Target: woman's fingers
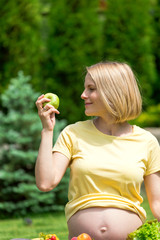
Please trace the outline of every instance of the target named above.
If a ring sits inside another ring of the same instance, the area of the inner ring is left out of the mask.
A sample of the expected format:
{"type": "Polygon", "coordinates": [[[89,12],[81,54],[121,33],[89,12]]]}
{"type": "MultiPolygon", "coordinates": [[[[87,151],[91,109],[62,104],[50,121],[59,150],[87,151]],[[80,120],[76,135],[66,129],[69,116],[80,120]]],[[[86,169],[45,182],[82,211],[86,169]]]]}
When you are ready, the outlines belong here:
{"type": "Polygon", "coordinates": [[[36,105],[38,109],[38,110],[42,108],[42,105],[41,100],[44,96],[44,94],[40,95],[42,96],[39,96],[35,104],[36,104],[36,105]]]}
{"type": "Polygon", "coordinates": [[[55,114],[59,114],[59,111],[56,109],[51,105],[47,104],[45,107],[45,109],[43,108],[39,114],[40,118],[42,122],[43,128],[50,130],[53,130],[54,129],[55,121],[56,123],[55,114]]]}
{"type": "Polygon", "coordinates": [[[39,110],[43,108],[43,104],[46,102],[50,102],[50,99],[46,98],[44,98],[44,94],[40,95],[42,96],[39,96],[36,102],[36,105],[38,109],[39,110]]]}
{"type": "Polygon", "coordinates": [[[42,108],[42,111],[44,111],[48,113],[49,114],[53,113],[60,114],[60,112],[50,104],[46,104],[45,107],[42,108]]]}
{"type": "Polygon", "coordinates": [[[50,104],[49,105],[50,99],[46,98],[44,98],[44,94],[40,95],[42,96],[39,96],[36,102],[36,105],[38,110],[38,114],[41,120],[43,128],[49,130],[53,130],[54,128],[56,119],[55,118],[55,114],[60,114],[60,113],[55,107],[50,104]],[[46,104],[43,108],[43,104],[46,103],[46,104]]]}

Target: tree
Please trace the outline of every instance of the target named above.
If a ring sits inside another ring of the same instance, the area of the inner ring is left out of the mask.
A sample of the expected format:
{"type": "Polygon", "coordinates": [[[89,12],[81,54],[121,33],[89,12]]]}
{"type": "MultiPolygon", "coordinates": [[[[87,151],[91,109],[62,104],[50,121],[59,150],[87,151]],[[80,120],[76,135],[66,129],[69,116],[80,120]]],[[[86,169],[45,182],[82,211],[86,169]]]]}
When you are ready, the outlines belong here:
{"type": "MultiPolygon", "coordinates": [[[[39,146],[42,126],[37,113],[35,113],[35,101],[40,93],[35,92],[29,82],[31,77],[27,76],[23,76],[23,72],[19,72],[18,77],[14,79],[12,79],[8,87],[2,95],[2,103],[4,112],[0,112],[0,163],[1,167],[0,172],[0,215],[1,217],[9,215],[24,215],[28,212],[42,212],[62,209],[67,200],[67,193],[68,171],[67,173],[59,186],[53,191],[47,193],[43,193],[38,190],[35,183],[34,168],[39,146]]],[[[54,142],[62,128],[66,125],[66,121],[63,120],[59,121],[57,119],[54,142]]]]}
{"type": "Polygon", "coordinates": [[[84,117],[84,112],[83,105],[80,99],[80,96],[83,89],[83,85],[85,67],[101,60],[101,32],[102,34],[101,22],[97,11],[99,2],[98,0],[87,1],[85,0],[80,1],[70,0],[72,1],[64,0],[57,0],[53,1],[48,1],[50,4],[50,9],[47,16],[48,22],[48,33],[46,43],[47,48],[43,66],[44,71],[43,72],[43,88],[46,91],[56,92],[59,96],[61,101],[60,108],[60,113],[62,109],[63,115],[69,122],[73,122],[77,120],[82,120],[84,117]]]}
{"type": "Polygon", "coordinates": [[[40,77],[40,62],[42,54],[41,29],[41,16],[39,0],[34,0],[30,1],[26,0],[20,1],[10,0],[6,2],[5,0],[1,0],[0,3],[0,38],[0,83],[1,81],[0,90],[1,94],[7,86],[11,77],[16,76],[18,71],[21,70],[27,75],[32,75],[34,80],[34,81],[40,77]]]}
{"type": "Polygon", "coordinates": [[[152,17],[153,21],[153,23],[152,25],[155,33],[154,36],[152,43],[154,56],[155,58],[156,67],[158,74],[157,81],[154,85],[154,98],[156,101],[156,103],[159,103],[160,101],[160,93],[159,95],[160,90],[160,86],[159,82],[160,76],[160,42],[160,0],[155,0],[157,1],[153,1],[151,12],[152,17]]]}
{"type": "Polygon", "coordinates": [[[142,92],[145,96],[144,106],[145,106],[154,102],[154,92],[153,85],[155,85],[157,81],[157,74],[154,57],[152,44],[154,32],[152,26],[151,5],[151,1],[147,0],[138,0],[134,1],[122,0],[114,0],[116,1],[107,0],[107,7],[105,16],[106,18],[104,26],[104,59],[109,60],[113,60],[124,61],[130,64],[136,73],[139,80],[141,86],[142,92]]]}

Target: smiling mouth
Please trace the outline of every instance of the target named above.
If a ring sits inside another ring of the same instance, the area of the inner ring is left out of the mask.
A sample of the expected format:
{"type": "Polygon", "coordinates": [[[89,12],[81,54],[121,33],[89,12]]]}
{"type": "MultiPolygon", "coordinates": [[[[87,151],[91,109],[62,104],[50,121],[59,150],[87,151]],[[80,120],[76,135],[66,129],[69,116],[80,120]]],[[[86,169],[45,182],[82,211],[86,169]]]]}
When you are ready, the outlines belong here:
{"type": "Polygon", "coordinates": [[[89,106],[93,103],[85,103],[85,107],[89,106]]]}

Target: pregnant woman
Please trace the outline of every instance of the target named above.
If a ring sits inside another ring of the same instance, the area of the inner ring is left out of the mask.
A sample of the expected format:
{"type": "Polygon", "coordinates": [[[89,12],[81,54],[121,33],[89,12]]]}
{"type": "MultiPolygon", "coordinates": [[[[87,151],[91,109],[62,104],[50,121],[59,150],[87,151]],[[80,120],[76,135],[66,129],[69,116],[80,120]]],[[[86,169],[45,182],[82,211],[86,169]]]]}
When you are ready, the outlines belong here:
{"type": "Polygon", "coordinates": [[[160,147],[156,138],[149,132],[135,125],[130,125],[128,121],[134,119],[140,115],[142,106],[141,96],[139,90],[134,74],[128,64],[116,62],[102,62],[86,68],[87,69],[84,86],[84,90],[81,97],[84,101],[85,107],[85,115],[93,118],[68,125],[60,134],[54,147],[53,144],[53,131],[55,124],[55,115],[60,112],[48,103],[43,110],[43,104],[48,101],[43,95],[38,98],[36,102],[40,119],[43,127],[40,146],[35,169],[37,187],[42,191],[50,191],[58,185],[68,167],[70,168],[70,179],[68,196],[69,200],[66,206],[65,211],[68,227],[69,235],[69,239],[84,232],[89,234],[95,240],[125,240],[128,234],[143,224],[146,218],[145,210],[140,206],[143,200],[140,191],[143,180],[144,182],[148,199],[154,217],[160,220],[160,147]]]}

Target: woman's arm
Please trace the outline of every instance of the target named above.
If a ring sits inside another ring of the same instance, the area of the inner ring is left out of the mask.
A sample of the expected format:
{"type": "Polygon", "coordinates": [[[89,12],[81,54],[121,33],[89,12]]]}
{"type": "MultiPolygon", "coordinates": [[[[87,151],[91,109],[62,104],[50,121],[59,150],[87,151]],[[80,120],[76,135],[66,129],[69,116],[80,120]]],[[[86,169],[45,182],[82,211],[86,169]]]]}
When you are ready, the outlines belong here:
{"type": "Polygon", "coordinates": [[[49,191],[56,187],[62,178],[69,164],[69,159],[61,153],[57,152],[52,153],[52,142],[53,136],[52,132],[47,132],[43,130],[42,131],[42,135],[41,142],[37,159],[35,168],[36,184],[38,188],[42,191],[49,191]]]}
{"type": "Polygon", "coordinates": [[[153,174],[151,174],[145,177],[144,182],[147,195],[150,207],[153,214],[156,219],[160,222],[160,171],[153,174]]]}
{"type": "Polygon", "coordinates": [[[55,124],[55,113],[59,114],[59,111],[52,106],[53,105],[47,104],[43,109],[43,103],[48,101],[48,99],[44,98],[44,95],[42,95],[37,99],[36,104],[38,111],[39,116],[42,123],[43,128],[41,136],[41,141],[39,149],[38,156],[36,162],[35,170],[36,182],[38,188],[42,191],[49,191],[56,187],[62,178],[67,168],[69,163],[69,159],[65,156],[62,154],[58,152],[53,153],[52,151],[53,143],[53,131],[55,124]]]}

